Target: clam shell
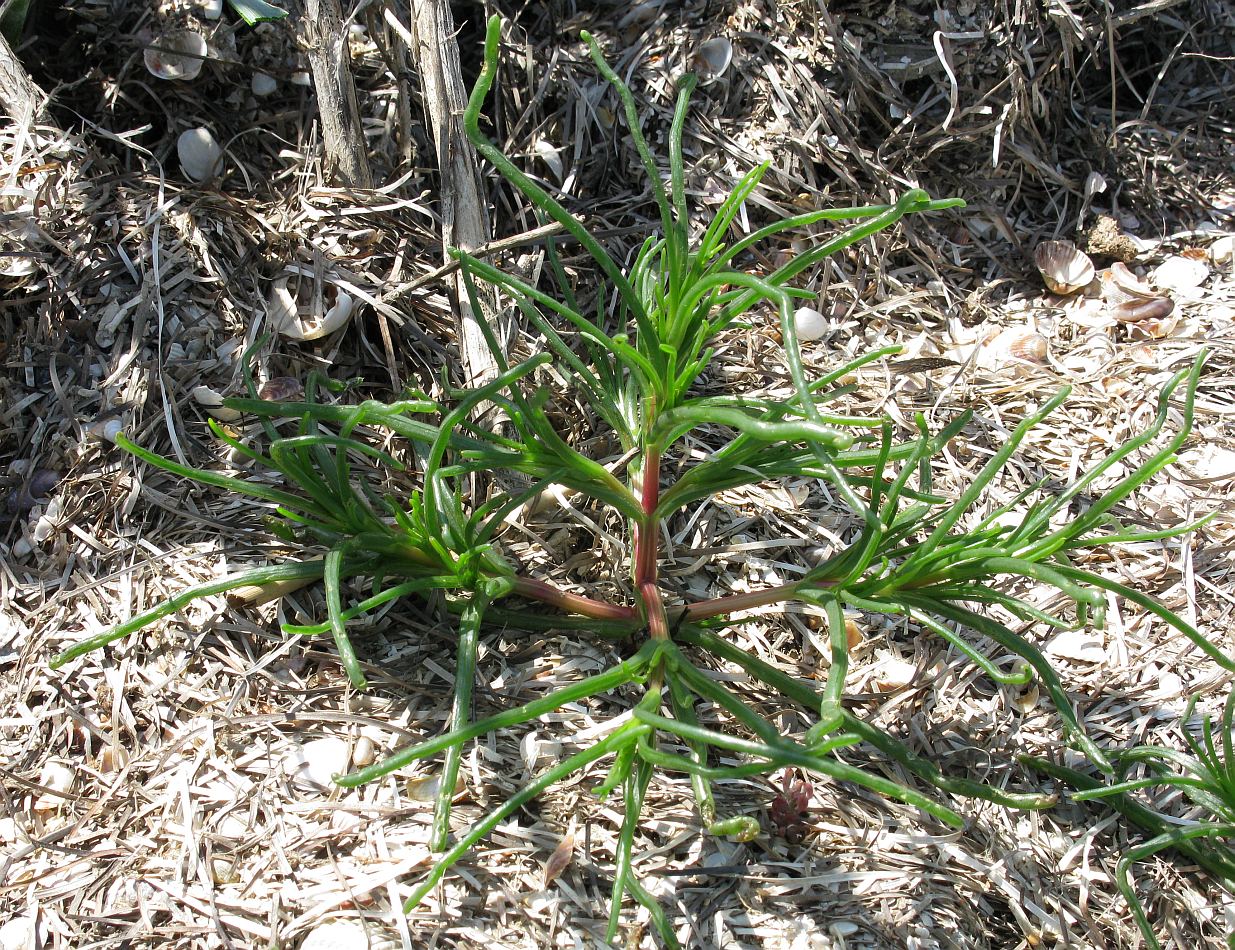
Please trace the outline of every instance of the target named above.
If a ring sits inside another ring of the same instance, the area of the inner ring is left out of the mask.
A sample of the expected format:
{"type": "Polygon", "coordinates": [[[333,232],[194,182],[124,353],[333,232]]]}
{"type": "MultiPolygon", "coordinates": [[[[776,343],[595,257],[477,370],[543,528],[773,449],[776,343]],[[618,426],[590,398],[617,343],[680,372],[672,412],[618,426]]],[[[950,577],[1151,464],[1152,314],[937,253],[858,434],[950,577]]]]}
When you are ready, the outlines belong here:
{"type": "Polygon", "coordinates": [[[709,40],[700,45],[692,59],[692,64],[702,83],[711,83],[723,76],[732,62],[733,48],[731,41],[722,36],[709,40]]]}
{"type": "Polygon", "coordinates": [[[1056,294],[1069,295],[1084,289],[1094,278],[1095,270],[1092,260],[1069,240],[1043,241],[1035,251],[1034,258],[1046,286],[1056,294]]]}
{"type": "Polygon", "coordinates": [[[192,80],[200,74],[208,46],[205,37],[191,30],[180,30],[161,34],[144,52],[144,61],[149,72],[158,78],[166,80],[192,80]]]}
{"type": "Polygon", "coordinates": [[[284,275],[274,281],[267,303],[267,312],[273,326],[287,338],[300,341],[309,341],[321,338],[341,328],[349,321],[354,305],[352,296],[328,283],[323,283],[323,300],[314,301],[311,296],[313,282],[310,278],[297,275],[284,275]]]}
{"type": "Polygon", "coordinates": [[[990,358],[1003,361],[1009,358],[1034,363],[1044,363],[1048,353],[1048,342],[1045,337],[1033,330],[1026,327],[1011,327],[1000,332],[983,346],[990,358]]]}
{"type": "Polygon", "coordinates": [[[236,410],[223,406],[223,396],[209,386],[199,385],[192,390],[191,394],[194,400],[205,409],[208,414],[219,421],[230,422],[235,421],[241,418],[241,413],[236,410]]]}
{"type": "Polygon", "coordinates": [[[1153,283],[1159,288],[1179,291],[1188,290],[1199,286],[1209,277],[1209,267],[1202,261],[1179,255],[1167,259],[1154,270],[1152,276],[1153,283]]]}
{"type": "Polygon", "coordinates": [[[1108,271],[1104,271],[1101,279],[1103,300],[1109,313],[1117,320],[1124,323],[1139,323],[1143,321],[1165,319],[1174,311],[1174,302],[1169,298],[1157,293],[1122,264],[1116,262],[1108,271]]]}
{"type": "Polygon", "coordinates": [[[177,152],[182,170],[189,179],[195,182],[203,182],[215,176],[221,168],[222,150],[210,131],[205,128],[197,128],[184,131],[177,140],[177,152]]]}

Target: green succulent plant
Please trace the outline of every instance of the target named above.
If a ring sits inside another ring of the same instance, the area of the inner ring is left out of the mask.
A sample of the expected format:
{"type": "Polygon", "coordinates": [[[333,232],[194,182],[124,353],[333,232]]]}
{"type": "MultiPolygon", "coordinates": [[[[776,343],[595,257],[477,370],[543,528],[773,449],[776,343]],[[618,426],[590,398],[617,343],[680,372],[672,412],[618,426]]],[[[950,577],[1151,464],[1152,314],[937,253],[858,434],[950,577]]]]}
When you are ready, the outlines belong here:
{"type": "Polygon", "coordinates": [[[464,118],[468,135],[482,156],[593,259],[602,282],[593,314],[583,311],[552,239],[547,246],[553,293],[462,250],[453,251],[475,300],[478,281],[498,289],[542,336],[546,351],[512,363],[476,307],[499,369],[496,379],[445,396],[346,405],[336,387],[313,378],[301,403],[259,400],[249,374],[250,396],[226,404],[261,422],[267,446],[254,450],[211,422],[218,439],[281,479],[279,485],[178,465],[120,436],[116,444],[153,466],[269,505],[279,534],[305,551],[303,560],[259,567],[196,587],[54,658],[57,667],[177,612],[193,599],[244,586],[321,580],[328,616],[318,625],[284,627],[290,635],[332,635],[352,685],[367,685],[347,625],[398,598],[445,591],[459,625],[450,729],[336,781],[353,788],[425,758],[443,757],[431,843],[442,855],[406,901],[409,911],[478,843],[519,807],[570,775],[608,764],[594,792],[622,797],[625,815],[617,843],[608,938],[616,938],[625,898],[645,905],[664,944],[677,945],[673,922],[638,878],[635,845],[649,785],[657,771],[689,775],[702,827],[713,834],[748,837],[759,830],[749,817],[718,814],[713,782],[794,769],[850,783],[909,804],[956,828],[963,818],[938,792],[1038,810],[1054,803],[1050,793],[1013,792],[949,774],[846,706],[847,610],[897,615],[952,645],[996,684],[1042,683],[1057,710],[1066,740],[1107,773],[1112,761],[1087,735],[1056,673],[1037,645],[985,610],[993,605],[1025,624],[1055,629],[1100,622],[1108,591],[1151,610],[1228,670],[1235,664],[1184,620],[1127,587],[1074,565],[1068,555],[1094,545],[1171,537],[1195,526],[1145,532],[1115,522],[1114,508],[1172,460],[1190,429],[1202,358],[1170,379],[1149,427],[1062,490],[1039,482],[984,518],[972,514],[1032,428],[1065,401],[1065,389],[1018,425],[959,497],[947,497],[932,485],[932,462],[971,422],[968,411],[935,432],[920,414],[904,439],[888,419],[851,415],[837,407],[853,388],[840,382],[860,367],[898,351],[879,348],[812,380],[804,368],[794,322],[795,302],[812,296],[791,283],[818,262],[911,214],[961,207],[912,188],[891,204],[813,211],[781,220],[735,239],[732,224],[769,167],[763,164],[744,175],[697,238],[690,233],[682,141],[694,79],[680,82],[669,139],[667,186],[642,134],[634,98],[585,32],[596,67],[618,92],[659,213],[660,231],[647,237],[629,269],[621,267],[585,226],[487,139],[480,127],[481,108],[496,74],[501,23],[489,21],[484,64],[464,118]],[[662,525],[723,490],[802,477],[821,480],[861,523],[856,535],[792,582],[747,594],[684,601],[665,586],[658,566],[673,554],[662,525]],[[629,544],[624,601],[585,596],[524,572],[503,550],[500,534],[510,513],[549,486],[560,486],[622,517],[629,544]],[[604,736],[567,755],[452,840],[450,817],[461,752],[475,738],[526,724],[575,702],[607,694],[629,703],[604,736]],[[626,657],[609,668],[516,708],[469,722],[479,636],[492,619],[512,630],[556,628],[611,641],[626,657]],[[831,664],[822,688],[793,677],[725,638],[735,612],[793,601],[815,605],[827,619],[831,664]],[[715,341],[760,305],[777,311],[792,396],[700,395],[697,383],[713,358],[715,341]],[[549,413],[552,394],[537,375],[550,362],[621,446],[618,460],[594,459],[560,436],[549,413]],[[823,222],[848,225],[762,278],[741,270],[745,252],[763,240],[823,222]],[[707,675],[713,664],[731,664],[814,718],[808,729],[790,736],[759,713],[750,694],[707,675]],[[1019,581],[1054,587],[1075,605],[1074,618],[1046,612],[1009,590],[1019,581]],[[916,778],[912,788],[844,756],[857,744],[869,745],[916,778]],[[700,428],[729,435],[723,447],[689,464],[676,452],[684,436],[700,428]],[[467,489],[478,473],[508,473],[524,487],[473,498],[467,489]],[[1074,516],[1070,508],[1118,463],[1129,471],[1074,516]],[[374,443],[387,433],[415,447],[417,471],[374,443]],[[1182,408],[1183,426],[1155,452],[1174,398],[1182,408]],[[989,657],[992,645],[1020,659],[1011,667],[989,657]]]}

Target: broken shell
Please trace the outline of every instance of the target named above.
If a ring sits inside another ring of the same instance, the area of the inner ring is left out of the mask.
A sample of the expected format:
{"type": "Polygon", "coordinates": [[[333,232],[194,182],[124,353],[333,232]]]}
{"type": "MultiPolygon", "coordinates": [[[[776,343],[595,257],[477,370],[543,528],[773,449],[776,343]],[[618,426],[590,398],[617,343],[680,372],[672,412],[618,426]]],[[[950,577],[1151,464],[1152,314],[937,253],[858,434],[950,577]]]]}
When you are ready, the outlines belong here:
{"type": "Polygon", "coordinates": [[[878,692],[890,692],[906,687],[913,681],[916,671],[915,665],[901,659],[892,657],[881,664],[873,679],[873,685],[878,692]]]}
{"type": "Polygon", "coordinates": [[[392,935],[383,933],[373,926],[368,927],[360,921],[347,919],[330,921],[316,926],[308,934],[300,945],[300,950],[392,950],[400,945],[400,941],[392,935]]]}
{"type": "Polygon", "coordinates": [[[217,174],[221,165],[222,150],[210,131],[205,128],[197,128],[184,131],[177,140],[177,151],[181,167],[187,177],[194,182],[203,182],[217,174]]]}
{"type": "Polygon", "coordinates": [[[1044,651],[1050,656],[1086,663],[1098,663],[1107,658],[1102,632],[1090,629],[1072,629],[1063,631],[1050,640],[1044,651]]]}
{"type": "Polygon", "coordinates": [[[123,429],[123,419],[113,416],[104,418],[97,419],[86,427],[87,433],[95,439],[114,443],[117,437],[123,429]]]}
{"type": "Polygon", "coordinates": [[[278,85],[277,80],[266,74],[258,72],[252,75],[250,83],[252,92],[255,96],[262,97],[268,96],[276,90],[278,85]]]}
{"type": "Polygon", "coordinates": [[[350,295],[331,284],[323,284],[323,296],[332,296],[333,300],[327,308],[327,300],[312,297],[314,282],[309,278],[298,275],[285,275],[275,280],[267,304],[267,313],[274,328],[291,340],[311,341],[328,335],[346,324],[353,310],[353,301],[350,295]]]}
{"type": "Polygon", "coordinates": [[[1063,295],[1070,295],[1083,289],[1094,279],[1095,269],[1092,260],[1071,242],[1065,240],[1043,241],[1035,251],[1034,258],[1045,284],[1052,292],[1063,295]]]}
{"type": "Polygon", "coordinates": [[[703,83],[710,83],[721,77],[730,66],[733,55],[733,45],[726,37],[716,37],[701,44],[692,59],[692,64],[703,83]]]}
{"type": "Polygon", "coordinates": [[[193,31],[183,30],[163,34],[144,50],[145,65],[152,75],[165,80],[192,80],[200,73],[208,47],[205,37],[193,31]]]}
{"type": "Polygon", "coordinates": [[[1174,308],[1173,301],[1157,293],[1122,264],[1117,263],[1102,274],[1102,295],[1108,311],[1116,320],[1125,323],[1135,323],[1147,320],[1161,320],[1170,315],[1174,308]]]}
{"type": "Polygon", "coordinates": [[[294,785],[303,790],[321,792],[336,789],[332,775],[344,773],[347,769],[350,755],[348,743],[342,739],[328,736],[308,742],[291,750],[284,759],[284,767],[294,785]]]}
{"type": "MultiPolygon", "coordinates": [[[[1173,335],[1180,325],[1180,315],[1168,311],[1165,315],[1159,316],[1142,317],[1129,325],[1129,335],[1131,339],[1162,339],[1173,335]]],[[[1161,303],[1170,304],[1170,301],[1157,301],[1153,303],[1161,303]]]]}
{"type": "Polygon", "coordinates": [[[1214,263],[1221,265],[1229,264],[1235,257],[1235,235],[1227,235],[1217,239],[1209,248],[1209,256],[1214,263]]]}
{"type": "Polygon", "coordinates": [[[1048,342],[1043,335],[1024,327],[1012,327],[1001,331],[983,345],[979,361],[994,368],[1004,365],[1009,359],[1033,363],[1045,363],[1048,351],[1048,342]]]}
{"type": "Polygon", "coordinates": [[[288,401],[296,399],[303,394],[303,386],[298,378],[284,376],[269,378],[258,390],[258,398],[269,401],[288,401]]]}
{"type": "Polygon", "coordinates": [[[801,307],[794,312],[794,325],[799,342],[809,342],[822,338],[827,331],[827,321],[823,314],[811,307],[801,307]]]}
{"type": "Polygon", "coordinates": [[[217,20],[222,16],[223,0],[202,0],[201,7],[202,16],[206,19],[211,20],[217,20]]]}
{"type": "Polygon", "coordinates": [[[1178,254],[1167,259],[1153,271],[1152,282],[1159,288],[1178,291],[1187,290],[1200,286],[1209,276],[1209,267],[1202,261],[1192,259],[1178,254]]]}
{"type": "Polygon", "coordinates": [[[564,166],[558,149],[551,143],[543,139],[537,139],[533,145],[533,149],[538,156],[545,164],[559,182],[563,180],[564,172],[564,166]]]}
{"type": "Polygon", "coordinates": [[[216,391],[206,385],[199,385],[192,390],[191,395],[196,402],[205,408],[208,414],[220,421],[228,422],[235,421],[241,418],[241,413],[236,410],[228,408],[223,405],[224,397],[216,391]]]}

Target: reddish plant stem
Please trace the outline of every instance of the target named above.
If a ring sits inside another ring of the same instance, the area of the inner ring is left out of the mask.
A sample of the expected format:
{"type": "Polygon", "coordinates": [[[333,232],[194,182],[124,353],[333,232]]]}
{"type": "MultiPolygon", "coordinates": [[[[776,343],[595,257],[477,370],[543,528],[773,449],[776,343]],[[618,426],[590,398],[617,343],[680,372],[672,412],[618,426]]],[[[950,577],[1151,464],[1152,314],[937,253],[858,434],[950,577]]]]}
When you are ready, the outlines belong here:
{"type": "Polygon", "coordinates": [[[517,577],[515,581],[514,592],[523,597],[556,607],[564,611],[595,619],[606,620],[635,620],[638,612],[632,607],[608,603],[584,596],[564,591],[546,582],[526,577],[517,577]]]}
{"type": "MultiPolygon", "coordinates": [[[[684,620],[697,621],[734,612],[763,606],[791,599],[796,596],[799,584],[791,583],[748,593],[700,601],[684,606],[684,620]]],[[[818,582],[813,582],[812,587],[827,586],[818,582]]]]}
{"type": "Polygon", "coordinates": [[[644,515],[641,523],[635,527],[634,584],[640,591],[645,583],[655,584],[657,578],[658,528],[654,514],[659,502],[660,451],[658,446],[649,445],[646,449],[641,476],[641,502],[644,515]]]}

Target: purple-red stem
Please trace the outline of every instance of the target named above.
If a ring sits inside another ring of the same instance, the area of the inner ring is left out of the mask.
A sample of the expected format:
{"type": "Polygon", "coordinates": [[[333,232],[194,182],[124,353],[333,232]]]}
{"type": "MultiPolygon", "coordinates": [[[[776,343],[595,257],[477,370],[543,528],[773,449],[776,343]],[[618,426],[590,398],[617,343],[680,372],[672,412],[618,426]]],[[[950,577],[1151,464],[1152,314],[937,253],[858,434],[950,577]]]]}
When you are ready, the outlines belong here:
{"type": "Polygon", "coordinates": [[[641,503],[643,511],[643,519],[635,528],[634,584],[639,590],[646,583],[656,584],[657,576],[658,546],[658,528],[654,514],[659,502],[660,452],[657,446],[648,446],[643,463],[641,478],[641,503]]]}
{"type": "Polygon", "coordinates": [[[568,612],[595,619],[606,620],[635,620],[638,612],[632,607],[613,604],[564,591],[547,582],[519,576],[515,581],[514,592],[526,598],[547,604],[568,612]]]}

